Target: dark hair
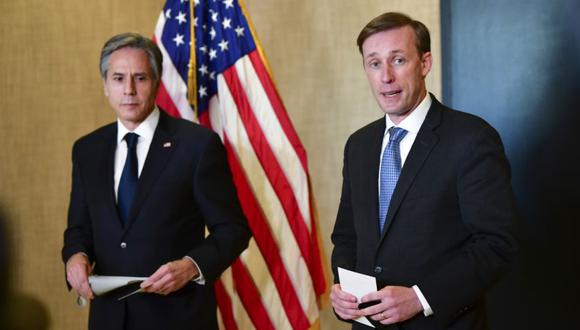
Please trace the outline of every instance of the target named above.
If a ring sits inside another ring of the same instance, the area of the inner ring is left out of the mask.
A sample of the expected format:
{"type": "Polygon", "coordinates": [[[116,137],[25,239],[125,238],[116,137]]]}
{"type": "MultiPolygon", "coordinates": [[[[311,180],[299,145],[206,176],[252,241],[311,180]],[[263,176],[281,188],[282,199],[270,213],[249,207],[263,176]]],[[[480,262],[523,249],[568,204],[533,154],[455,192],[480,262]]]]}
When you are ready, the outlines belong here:
{"type": "Polygon", "coordinates": [[[148,55],[150,66],[153,72],[154,77],[156,81],[160,81],[162,72],[162,54],[159,48],[152,40],[137,33],[133,33],[129,32],[116,35],[110,38],[103,47],[100,57],[100,72],[103,79],[106,79],[109,63],[110,56],[115,51],[126,47],[140,49],[144,50],[148,55]]]}
{"type": "Polygon", "coordinates": [[[404,14],[395,12],[387,12],[371,20],[361,31],[357,39],[357,44],[360,52],[362,55],[362,46],[365,40],[376,33],[406,26],[410,26],[413,30],[415,34],[416,44],[417,49],[420,55],[430,51],[430,36],[429,31],[423,23],[412,19],[408,16],[404,14]]]}

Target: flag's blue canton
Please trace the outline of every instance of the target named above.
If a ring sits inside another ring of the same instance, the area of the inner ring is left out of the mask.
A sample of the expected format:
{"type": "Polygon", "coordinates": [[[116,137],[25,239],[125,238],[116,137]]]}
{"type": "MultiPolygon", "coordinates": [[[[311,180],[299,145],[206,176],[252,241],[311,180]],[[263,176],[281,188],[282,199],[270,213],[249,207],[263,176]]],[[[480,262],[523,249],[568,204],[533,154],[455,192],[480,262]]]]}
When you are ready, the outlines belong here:
{"type": "Polygon", "coordinates": [[[188,80],[188,65],[190,57],[190,10],[188,1],[176,0],[172,1],[167,1],[163,11],[166,20],[161,37],[161,42],[165,48],[175,67],[186,84],[188,80]]]}
{"type": "Polygon", "coordinates": [[[191,23],[189,12],[189,1],[185,0],[167,1],[164,10],[166,22],[162,35],[162,42],[165,46],[170,57],[182,78],[187,83],[187,78],[190,48],[190,24],[194,24],[196,49],[196,65],[198,114],[208,109],[209,98],[217,92],[217,75],[232,65],[241,57],[253,51],[256,47],[246,20],[237,1],[231,0],[194,0],[194,19],[191,23]]]}

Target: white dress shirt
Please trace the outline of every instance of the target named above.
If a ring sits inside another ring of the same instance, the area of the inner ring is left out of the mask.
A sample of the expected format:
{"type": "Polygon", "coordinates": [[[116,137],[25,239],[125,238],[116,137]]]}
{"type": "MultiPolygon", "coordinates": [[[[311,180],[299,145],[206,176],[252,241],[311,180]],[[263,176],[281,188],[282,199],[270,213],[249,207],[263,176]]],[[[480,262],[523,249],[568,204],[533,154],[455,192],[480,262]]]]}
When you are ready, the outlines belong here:
{"type": "MultiPolygon", "coordinates": [[[[137,141],[137,145],[136,149],[138,164],[138,176],[140,177],[153,137],[154,133],[159,121],[160,114],[157,106],[149,115],[132,133],[136,133],[139,137],[137,141]]],[[[128,146],[124,138],[126,134],[132,132],[123,125],[119,119],[117,119],[117,145],[115,154],[114,177],[114,183],[115,197],[117,198],[119,184],[127,155],[128,146]]]]}
{"type": "MultiPolygon", "coordinates": [[[[383,154],[388,144],[389,138],[389,129],[394,126],[404,129],[408,132],[400,142],[401,168],[403,168],[407,157],[430,108],[432,103],[431,96],[427,93],[425,97],[417,107],[405,118],[397,125],[392,122],[388,115],[385,115],[386,126],[382,143],[379,167],[379,174],[382,161],[383,154]]],[[[428,316],[433,315],[433,311],[417,285],[413,285],[413,289],[418,297],[423,308],[423,315],[428,316]]],[[[378,180],[379,193],[380,195],[380,177],[378,180]]]]}

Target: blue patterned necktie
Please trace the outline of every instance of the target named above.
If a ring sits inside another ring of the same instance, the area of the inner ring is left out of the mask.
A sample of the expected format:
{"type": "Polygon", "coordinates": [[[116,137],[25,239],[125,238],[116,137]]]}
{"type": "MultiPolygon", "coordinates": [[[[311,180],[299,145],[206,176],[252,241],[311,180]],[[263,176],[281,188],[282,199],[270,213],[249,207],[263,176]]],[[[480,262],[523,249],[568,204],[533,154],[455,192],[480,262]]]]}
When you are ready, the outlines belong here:
{"type": "Polygon", "coordinates": [[[381,234],[385,224],[387,212],[389,207],[390,201],[399,177],[401,169],[400,142],[404,137],[408,131],[395,127],[391,127],[389,130],[389,142],[383,154],[380,170],[380,181],[379,204],[379,227],[381,234]]]}
{"type": "Polygon", "coordinates": [[[124,138],[127,144],[127,156],[119,184],[118,191],[118,206],[120,217],[124,225],[127,221],[134,197],[137,185],[138,177],[138,165],[136,148],[139,135],[132,133],[127,133],[124,138]]]}

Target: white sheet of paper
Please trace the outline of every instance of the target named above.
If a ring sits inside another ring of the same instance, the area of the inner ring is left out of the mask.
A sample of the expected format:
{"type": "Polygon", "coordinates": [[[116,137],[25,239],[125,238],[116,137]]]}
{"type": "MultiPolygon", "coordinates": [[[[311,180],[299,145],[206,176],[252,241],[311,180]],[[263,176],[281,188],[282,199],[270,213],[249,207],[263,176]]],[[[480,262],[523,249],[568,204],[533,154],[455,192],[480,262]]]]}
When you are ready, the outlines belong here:
{"type": "Polygon", "coordinates": [[[106,276],[92,275],[88,277],[91,288],[95,295],[100,295],[126,285],[136,282],[144,281],[148,277],[137,277],[115,276],[106,276]]]}
{"type": "MultiPolygon", "coordinates": [[[[340,284],[342,290],[351,294],[357,297],[358,302],[360,302],[361,297],[371,292],[377,291],[376,278],[371,276],[355,272],[339,267],[338,268],[338,272],[340,284]]],[[[358,317],[355,321],[366,325],[375,328],[365,317],[358,317]]]]}

